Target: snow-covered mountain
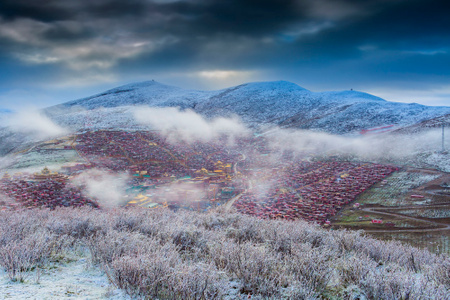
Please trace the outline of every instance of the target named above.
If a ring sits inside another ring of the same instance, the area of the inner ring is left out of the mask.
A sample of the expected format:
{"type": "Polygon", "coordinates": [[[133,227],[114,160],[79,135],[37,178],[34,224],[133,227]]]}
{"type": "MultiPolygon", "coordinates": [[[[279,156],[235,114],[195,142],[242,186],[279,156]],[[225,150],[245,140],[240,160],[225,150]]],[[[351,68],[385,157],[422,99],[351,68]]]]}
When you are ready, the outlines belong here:
{"type": "MultiPolygon", "coordinates": [[[[68,102],[45,109],[44,113],[56,123],[74,132],[86,130],[107,129],[116,129],[149,130],[147,126],[139,124],[133,115],[140,106],[163,107],[178,107],[182,109],[190,109],[208,118],[232,116],[239,116],[243,122],[257,131],[268,130],[273,127],[306,129],[346,135],[359,135],[360,130],[391,125],[396,125],[390,128],[394,132],[410,134],[438,127],[442,123],[450,124],[450,107],[430,107],[422,105],[390,102],[369,94],[357,91],[313,92],[286,81],[248,83],[226,89],[210,91],[187,90],[150,81],[122,86],[90,97],[68,102]]],[[[29,148],[43,138],[0,125],[0,156],[29,148]]],[[[444,170],[449,170],[447,155],[418,150],[426,166],[436,166],[444,170]]],[[[2,163],[0,158],[0,168],[2,163]]]]}
{"type": "Polygon", "coordinates": [[[172,86],[165,85],[154,81],[146,81],[144,82],[130,84],[115,88],[99,94],[89,97],[67,102],[51,108],[57,108],[80,107],[90,110],[98,108],[109,108],[122,106],[139,105],[145,105],[162,107],[173,106],[184,108],[190,107],[196,101],[207,97],[208,92],[204,92],[184,89],[172,86]]]}
{"type": "Polygon", "coordinates": [[[374,127],[395,124],[397,128],[406,127],[450,113],[450,107],[430,107],[422,105],[390,102],[366,93],[355,91],[323,92],[312,92],[293,83],[282,81],[249,83],[216,91],[208,91],[188,90],[166,85],[153,81],[147,81],[123,86],[89,97],[64,103],[47,109],[47,114],[60,124],[78,129],[88,126],[96,128],[125,127],[137,127],[130,109],[140,104],[155,107],[179,107],[183,109],[189,108],[206,117],[229,116],[237,115],[250,126],[256,128],[261,125],[270,125],[324,131],[337,134],[347,134],[374,127]]]}

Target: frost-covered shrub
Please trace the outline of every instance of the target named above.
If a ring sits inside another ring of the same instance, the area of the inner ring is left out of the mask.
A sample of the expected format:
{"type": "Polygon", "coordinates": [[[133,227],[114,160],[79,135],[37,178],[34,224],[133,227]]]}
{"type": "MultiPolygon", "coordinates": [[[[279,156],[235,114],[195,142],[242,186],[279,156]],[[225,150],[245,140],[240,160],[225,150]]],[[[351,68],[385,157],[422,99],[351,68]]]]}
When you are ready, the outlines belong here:
{"type": "Polygon", "coordinates": [[[43,232],[36,232],[35,234],[29,235],[21,239],[13,240],[10,241],[6,244],[0,246],[0,264],[6,271],[11,281],[24,281],[28,274],[27,272],[37,267],[44,265],[49,259],[57,242],[52,235],[45,231],[43,232]]]}
{"type": "Polygon", "coordinates": [[[83,207],[72,211],[62,208],[58,208],[51,212],[51,214],[46,223],[46,228],[51,232],[59,236],[63,236],[66,235],[72,237],[77,240],[88,238],[102,233],[105,234],[107,228],[95,223],[99,223],[99,216],[101,220],[102,214],[97,217],[94,217],[96,213],[92,208],[85,208],[83,207]]]}
{"type": "Polygon", "coordinates": [[[224,244],[218,245],[211,251],[212,258],[218,268],[224,269],[235,276],[240,280],[242,292],[255,294],[259,294],[263,296],[273,296],[279,294],[283,286],[288,286],[285,270],[285,264],[280,255],[269,250],[263,245],[255,245],[249,242],[241,244],[226,242],[222,243],[224,244]]]}
{"type": "Polygon", "coordinates": [[[13,241],[21,240],[25,238],[29,235],[37,231],[41,231],[42,224],[46,223],[45,222],[46,216],[49,213],[46,211],[37,211],[33,212],[26,210],[19,213],[2,213],[0,219],[0,245],[5,245],[13,241]]]}
{"type": "Polygon", "coordinates": [[[285,290],[284,295],[287,299],[300,299],[311,300],[320,299],[320,294],[307,282],[294,281],[290,283],[290,287],[289,288],[285,290]]]}
{"type": "Polygon", "coordinates": [[[409,299],[410,296],[414,288],[415,283],[414,278],[410,272],[404,270],[399,266],[392,265],[391,267],[385,267],[384,270],[374,269],[369,272],[364,280],[361,281],[361,284],[363,292],[369,299],[409,299]]]}
{"type": "Polygon", "coordinates": [[[138,229],[142,234],[163,240],[164,241],[170,239],[170,228],[178,226],[178,217],[174,213],[170,211],[156,210],[145,212],[133,212],[142,216],[141,222],[139,225],[138,229]]]}
{"type": "Polygon", "coordinates": [[[133,231],[137,230],[142,222],[142,215],[135,212],[136,211],[132,209],[130,210],[125,211],[120,211],[115,215],[113,217],[112,224],[113,222],[112,227],[114,230],[121,231],[133,231]]]}
{"type": "Polygon", "coordinates": [[[350,257],[345,256],[338,259],[335,264],[336,268],[340,275],[341,282],[347,285],[357,284],[361,281],[365,280],[370,271],[376,268],[378,264],[363,254],[356,254],[350,257]]]}
{"type": "Polygon", "coordinates": [[[185,263],[178,266],[177,271],[173,273],[169,280],[169,286],[171,291],[170,295],[170,299],[190,300],[205,299],[222,299],[228,288],[228,279],[224,272],[219,271],[214,265],[203,263],[185,263]]]}
{"type": "Polygon", "coordinates": [[[107,234],[94,236],[86,241],[92,256],[92,260],[94,263],[109,264],[115,259],[127,255],[135,255],[145,251],[146,247],[150,242],[149,238],[142,235],[140,233],[123,231],[119,232],[111,230],[107,234]]]}
{"type": "Polygon", "coordinates": [[[66,250],[75,248],[88,249],[94,266],[104,270],[111,283],[125,290],[129,295],[151,299],[240,299],[251,295],[251,299],[357,299],[450,299],[450,258],[446,255],[437,255],[395,242],[384,242],[365,236],[362,232],[342,231],[329,231],[302,221],[261,220],[239,214],[222,212],[201,214],[192,212],[163,210],[114,209],[104,210],[62,208],[51,211],[45,209],[0,213],[0,265],[12,280],[23,280],[33,268],[44,266],[47,262],[59,263],[66,250]]]}
{"type": "Polygon", "coordinates": [[[444,255],[439,255],[439,256],[435,263],[427,265],[424,268],[424,272],[429,281],[434,281],[440,284],[445,286],[450,287],[450,259],[448,256],[444,255]]]}
{"type": "Polygon", "coordinates": [[[306,282],[316,290],[316,291],[321,292],[325,289],[329,282],[333,273],[334,267],[333,256],[326,249],[320,248],[312,248],[309,244],[302,247],[296,247],[292,255],[289,259],[288,270],[297,281],[306,282]]]}
{"type": "Polygon", "coordinates": [[[199,225],[203,227],[208,230],[221,230],[225,227],[229,225],[229,218],[226,218],[220,215],[214,214],[205,214],[199,221],[199,225]]]}
{"type": "Polygon", "coordinates": [[[181,228],[172,233],[172,242],[177,246],[179,250],[183,252],[188,251],[193,251],[197,248],[198,249],[206,254],[209,252],[208,242],[203,236],[202,232],[197,229],[193,228],[181,228]]]}
{"type": "Polygon", "coordinates": [[[132,255],[128,254],[121,256],[114,257],[107,270],[108,275],[110,279],[116,286],[125,290],[131,295],[138,295],[147,296],[153,298],[166,296],[169,292],[169,281],[174,275],[177,269],[177,265],[180,264],[180,258],[174,246],[169,244],[162,246],[153,241],[147,244],[145,249],[142,249],[142,252],[132,255]]]}
{"type": "Polygon", "coordinates": [[[262,220],[250,218],[246,216],[245,217],[239,218],[230,226],[226,230],[226,237],[234,239],[238,243],[243,243],[248,241],[256,243],[260,243],[264,242],[263,232],[260,229],[261,224],[262,220]]]}

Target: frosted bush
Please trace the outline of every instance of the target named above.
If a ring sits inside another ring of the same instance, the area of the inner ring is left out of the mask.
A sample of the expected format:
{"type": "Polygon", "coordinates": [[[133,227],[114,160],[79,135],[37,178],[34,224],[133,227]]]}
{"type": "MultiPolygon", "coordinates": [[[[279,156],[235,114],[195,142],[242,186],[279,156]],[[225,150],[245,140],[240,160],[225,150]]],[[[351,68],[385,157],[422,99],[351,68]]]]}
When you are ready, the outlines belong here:
{"type": "Polygon", "coordinates": [[[322,292],[326,287],[330,281],[333,270],[333,261],[331,256],[323,249],[309,248],[305,247],[303,248],[296,248],[292,256],[289,260],[289,271],[296,280],[301,282],[306,281],[317,291],[322,292]]]}
{"type": "Polygon", "coordinates": [[[156,243],[149,243],[147,248],[140,253],[132,255],[128,254],[121,256],[115,257],[107,270],[110,279],[116,286],[125,290],[131,295],[140,295],[154,298],[158,297],[162,298],[169,293],[169,281],[174,275],[178,264],[180,264],[180,259],[175,247],[168,245],[164,246],[160,246],[156,243]]]}
{"type": "Polygon", "coordinates": [[[223,212],[202,214],[186,211],[121,209],[104,210],[62,208],[51,211],[44,209],[0,213],[0,264],[11,280],[24,281],[34,268],[44,267],[49,263],[59,263],[58,257],[63,256],[65,251],[78,247],[87,248],[94,266],[102,269],[111,283],[135,297],[154,299],[243,299],[250,295],[252,299],[321,299],[325,298],[364,299],[450,299],[450,258],[446,255],[437,255],[395,242],[384,242],[365,236],[362,232],[340,231],[329,231],[302,221],[261,220],[247,216],[223,212]]]}
{"type": "Polygon", "coordinates": [[[112,260],[118,257],[139,253],[145,249],[149,239],[137,233],[111,231],[104,235],[98,235],[91,238],[86,241],[92,256],[93,263],[111,264],[112,260]]]}
{"type": "Polygon", "coordinates": [[[0,264],[6,271],[11,281],[24,281],[28,274],[28,271],[32,270],[45,264],[49,259],[52,254],[54,248],[57,243],[52,235],[46,232],[36,232],[35,234],[27,236],[24,238],[10,241],[6,244],[0,246],[0,264]]]}
{"type": "Polygon", "coordinates": [[[361,281],[364,281],[370,272],[372,270],[376,268],[378,264],[363,254],[347,257],[346,256],[339,258],[336,262],[337,270],[339,271],[340,277],[341,282],[347,285],[357,284],[361,281]]]}
{"type": "Polygon", "coordinates": [[[212,265],[203,263],[192,263],[186,264],[178,266],[177,271],[170,277],[169,282],[171,293],[170,299],[190,300],[205,299],[222,299],[228,288],[228,279],[224,272],[221,272],[212,265]]]}

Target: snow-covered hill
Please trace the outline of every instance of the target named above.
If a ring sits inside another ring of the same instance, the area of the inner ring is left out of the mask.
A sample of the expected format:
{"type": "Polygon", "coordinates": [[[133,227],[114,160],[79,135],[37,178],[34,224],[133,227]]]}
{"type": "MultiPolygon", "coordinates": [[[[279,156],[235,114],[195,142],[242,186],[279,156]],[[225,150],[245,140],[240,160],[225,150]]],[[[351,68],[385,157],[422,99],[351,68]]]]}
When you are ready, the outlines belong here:
{"type": "Polygon", "coordinates": [[[176,87],[166,85],[153,81],[144,81],[146,82],[135,83],[115,88],[93,96],[68,102],[51,108],[83,107],[90,110],[102,107],[107,108],[122,106],[137,105],[144,105],[164,107],[179,107],[184,108],[191,107],[194,102],[204,98],[201,96],[207,97],[207,92],[196,91],[192,90],[186,90],[176,87]]]}
{"type": "MultiPolygon", "coordinates": [[[[115,88],[93,96],[68,102],[45,109],[44,113],[56,123],[72,131],[103,129],[148,129],[137,122],[133,113],[137,106],[164,107],[179,107],[183,109],[190,109],[208,118],[234,116],[239,116],[246,125],[257,130],[273,126],[314,130],[337,134],[357,134],[363,129],[395,124],[395,129],[406,128],[450,114],[450,107],[429,107],[422,105],[390,102],[369,94],[357,91],[313,92],[292,83],[284,81],[250,83],[215,91],[188,90],[163,84],[153,81],[140,82],[115,88]]],[[[0,154],[2,155],[26,148],[37,141],[38,137],[12,130],[0,122],[0,154]]]]}
{"type": "Polygon", "coordinates": [[[450,107],[430,107],[422,105],[390,102],[366,93],[355,91],[323,92],[312,92],[292,83],[284,81],[249,83],[217,91],[207,91],[187,90],[176,87],[164,85],[153,81],[139,83],[122,86],[91,97],[72,101],[49,108],[45,111],[55,120],[62,125],[80,129],[88,125],[97,128],[109,128],[117,126],[134,127],[139,126],[135,122],[130,111],[135,105],[146,105],[154,107],[179,107],[183,109],[189,108],[209,118],[238,115],[244,122],[253,127],[268,125],[316,130],[339,134],[358,132],[362,129],[394,124],[399,128],[409,126],[450,113],[450,107]]]}

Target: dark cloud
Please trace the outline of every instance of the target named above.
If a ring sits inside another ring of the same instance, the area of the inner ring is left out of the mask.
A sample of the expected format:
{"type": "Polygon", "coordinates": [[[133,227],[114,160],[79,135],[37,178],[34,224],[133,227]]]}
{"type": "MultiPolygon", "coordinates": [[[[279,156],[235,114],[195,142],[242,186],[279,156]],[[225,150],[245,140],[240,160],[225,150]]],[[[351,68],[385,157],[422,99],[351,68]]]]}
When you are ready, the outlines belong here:
{"type": "Polygon", "coordinates": [[[74,15],[64,7],[61,7],[61,1],[55,0],[32,1],[22,0],[4,0],[0,2],[0,13],[3,18],[7,20],[12,20],[18,18],[28,18],[48,22],[56,21],[64,19],[65,20],[69,19],[74,15]]]}
{"type": "Polygon", "coordinates": [[[8,82],[19,81],[43,71],[36,84],[60,78],[68,82],[62,85],[69,87],[71,82],[85,78],[84,82],[91,84],[129,80],[151,74],[187,74],[205,70],[256,70],[265,72],[267,79],[286,79],[313,86],[348,85],[356,80],[361,87],[375,85],[387,81],[401,82],[414,81],[441,83],[448,82],[450,75],[440,62],[448,62],[450,53],[450,18],[446,17],[450,5],[441,0],[235,0],[218,1],[214,0],[83,0],[71,1],[49,0],[2,0],[0,4],[0,59],[8,62],[0,73],[0,78],[8,78],[8,82]]]}

